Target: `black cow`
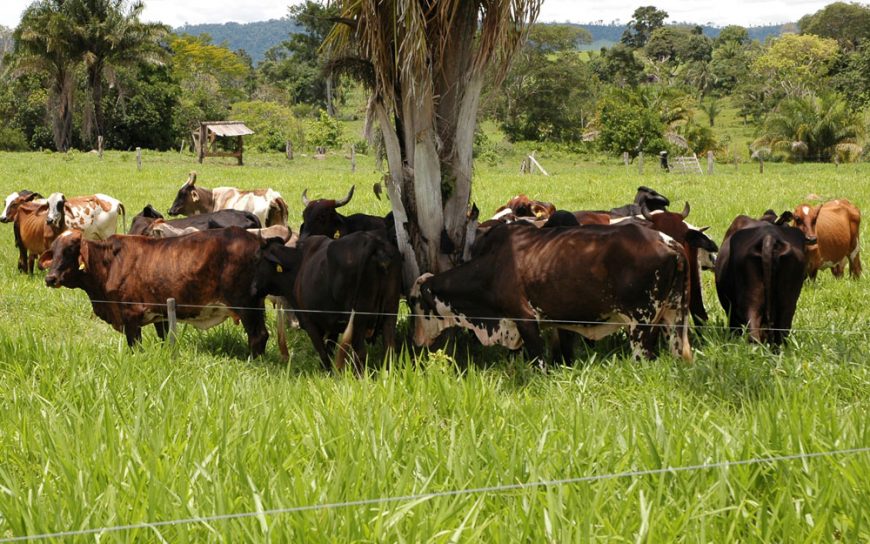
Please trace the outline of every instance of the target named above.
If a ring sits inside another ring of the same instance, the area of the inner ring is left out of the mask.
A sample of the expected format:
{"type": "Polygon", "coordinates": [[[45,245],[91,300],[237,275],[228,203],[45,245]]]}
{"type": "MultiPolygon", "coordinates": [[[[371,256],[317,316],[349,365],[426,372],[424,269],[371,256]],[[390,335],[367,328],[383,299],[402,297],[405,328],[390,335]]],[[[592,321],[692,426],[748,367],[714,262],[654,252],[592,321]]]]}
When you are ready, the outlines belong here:
{"type": "Polygon", "coordinates": [[[246,229],[256,229],[261,228],[261,222],[257,216],[249,212],[228,209],[215,212],[200,214],[173,220],[164,220],[164,216],[155,209],[149,203],[142,211],[134,217],[129,234],[150,235],[154,223],[159,221],[177,229],[194,228],[201,231],[234,226],[246,229]]]}
{"type": "Polygon", "coordinates": [[[538,229],[520,225],[505,225],[494,228],[475,246],[476,256],[466,263],[436,276],[425,274],[414,285],[409,300],[415,319],[415,344],[427,347],[444,329],[457,326],[472,330],[484,345],[499,344],[514,349],[524,346],[530,357],[540,357],[543,351],[542,326],[577,332],[588,338],[597,340],[627,326],[630,343],[635,356],[654,357],[661,332],[666,332],[672,353],[688,361],[692,359],[688,336],[688,267],[684,249],[671,238],[636,224],[538,229]]]}
{"type": "Polygon", "coordinates": [[[650,211],[663,210],[670,205],[669,199],[663,195],[648,187],[644,186],[639,186],[633,203],[616,208],[611,209],[608,213],[614,217],[627,217],[641,214],[641,209],[644,205],[650,211]]]}
{"type": "Polygon", "coordinates": [[[395,239],[394,228],[392,211],[385,218],[361,213],[345,216],[337,212],[337,208],[344,206],[353,198],[355,186],[352,186],[347,196],[340,200],[322,199],[310,200],[307,196],[307,189],[302,193],[303,211],[303,223],[300,228],[300,238],[315,235],[320,235],[335,238],[347,235],[354,232],[386,230],[389,238],[396,246],[395,239]]]}
{"type": "Polygon", "coordinates": [[[782,225],[789,221],[791,214],[787,212],[778,218],[769,210],[758,220],[739,215],[732,223],[721,245],[715,268],[717,295],[729,319],[729,326],[734,330],[741,330],[747,326],[751,338],[758,342],[766,342],[775,346],[783,343],[789,333],[805,277],[806,268],[805,235],[799,229],[782,225]]]}
{"type": "Polygon", "coordinates": [[[401,260],[398,250],[387,239],[383,232],[357,232],[335,239],[322,236],[312,236],[300,241],[296,247],[287,247],[277,240],[268,240],[259,252],[252,294],[257,297],[272,295],[285,297],[295,311],[300,326],[308,333],[325,369],[330,369],[332,348],[338,338],[339,349],[335,359],[335,369],[343,368],[348,349],[352,347],[355,370],[360,373],[365,356],[364,349],[365,340],[380,331],[389,350],[395,347],[395,331],[401,285],[401,260]]]}

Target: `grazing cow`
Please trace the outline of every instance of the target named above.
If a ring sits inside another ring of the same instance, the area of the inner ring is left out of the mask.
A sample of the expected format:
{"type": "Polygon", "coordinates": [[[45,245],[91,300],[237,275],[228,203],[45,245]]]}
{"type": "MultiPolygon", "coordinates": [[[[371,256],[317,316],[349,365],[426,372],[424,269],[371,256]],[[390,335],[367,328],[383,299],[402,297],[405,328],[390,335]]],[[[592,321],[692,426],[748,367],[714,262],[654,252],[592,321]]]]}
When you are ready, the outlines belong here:
{"type": "Polygon", "coordinates": [[[65,229],[64,214],[60,213],[60,222],[51,224],[47,219],[50,211],[47,203],[41,204],[37,202],[28,202],[18,206],[14,218],[14,227],[17,237],[16,243],[21,242],[18,269],[32,275],[34,271],[35,260],[46,251],[52,243],[65,229]]]}
{"type": "Polygon", "coordinates": [[[626,327],[634,356],[654,357],[661,332],[666,332],[671,352],[687,361],[692,359],[688,336],[688,278],[686,257],[682,246],[670,237],[636,224],[538,229],[520,225],[506,225],[494,228],[479,243],[476,256],[466,263],[438,275],[425,274],[418,279],[411,292],[409,304],[415,317],[415,344],[426,347],[445,329],[456,326],[470,329],[484,345],[499,344],[515,350],[524,345],[529,357],[538,358],[543,352],[542,326],[571,331],[596,340],[626,327]]]}
{"type": "MultiPolygon", "coordinates": [[[[46,200],[38,193],[27,190],[23,190],[10,194],[5,200],[5,204],[4,209],[0,218],[0,222],[4,223],[13,222],[13,231],[15,247],[19,249],[18,270],[22,272],[27,272],[28,268],[28,251],[22,242],[19,230],[19,225],[14,222],[19,207],[23,204],[29,202],[35,202],[39,204],[45,204],[46,200]]],[[[31,263],[30,271],[33,267],[31,263]]]]}
{"type": "Polygon", "coordinates": [[[848,260],[851,278],[858,278],[861,274],[859,231],[861,215],[859,209],[845,198],[826,202],[818,206],[800,205],[794,210],[794,225],[806,234],[807,239],[818,241],[807,246],[807,273],[811,279],[815,279],[820,269],[831,268],[834,276],[839,279],[844,275],[846,263],[848,260]]]}
{"type": "Polygon", "coordinates": [[[715,266],[716,286],[718,297],[729,319],[730,329],[737,331],[747,327],[752,340],[778,346],[785,340],[790,330],[805,276],[806,264],[805,246],[807,239],[799,229],[782,225],[791,218],[787,211],[779,220],[772,213],[765,213],[761,220],[755,220],[745,216],[738,216],[731,224],[720,247],[719,255],[715,266]]]}
{"type": "Polygon", "coordinates": [[[498,208],[492,219],[498,220],[501,219],[513,218],[510,222],[519,218],[532,218],[546,221],[552,214],[556,212],[556,208],[553,203],[530,199],[526,194],[521,194],[512,198],[504,205],[498,208]]]}
{"type": "Polygon", "coordinates": [[[244,191],[230,187],[219,187],[212,190],[196,186],[196,172],[191,172],[188,179],[179,190],[173,203],[168,212],[170,216],[184,215],[189,216],[231,209],[250,212],[257,216],[263,226],[280,225],[286,225],[288,217],[288,208],[286,203],[278,192],[271,189],[260,189],[249,191],[244,191]]]}
{"type": "Polygon", "coordinates": [[[134,234],[152,236],[178,235],[198,231],[229,227],[234,226],[246,229],[259,229],[261,225],[259,218],[251,212],[235,210],[222,210],[215,212],[200,214],[184,218],[165,221],[162,215],[149,204],[138,214],[134,217],[128,234],[134,234]]]}
{"type": "Polygon", "coordinates": [[[334,239],[322,236],[308,236],[295,249],[274,241],[266,243],[258,255],[258,264],[252,291],[255,296],[275,295],[285,297],[295,311],[301,328],[306,331],[326,370],[330,368],[330,353],[337,337],[339,347],[335,360],[335,369],[342,369],[350,348],[356,371],[360,373],[365,356],[364,341],[380,330],[388,349],[394,349],[395,330],[401,285],[401,259],[398,251],[382,232],[364,230],[334,239]]]}
{"type": "Polygon", "coordinates": [[[307,188],[302,192],[303,214],[303,222],[300,228],[300,239],[313,235],[319,235],[337,238],[354,232],[386,230],[395,246],[395,237],[393,221],[391,211],[386,217],[382,217],[359,213],[346,216],[339,213],[336,209],[348,204],[353,197],[355,186],[352,186],[347,196],[339,200],[325,199],[318,199],[312,200],[307,197],[307,188]]]}
{"type": "Polygon", "coordinates": [[[641,208],[645,206],[649,211],[663,210],[670,205],[669,199],[663,195],[648,187],[644,186],[639,186],[633,203],[617,208],[611,209],[608,213],[614,217],[624,217],[640,215],[641,208]]]}
{"type": "Polygon", "coordinates": [[[64,220],[67,228],[81,230],[85,239],[103,240],[116,233],[119,213],[122,218],[122,226],[126,228],[125,208],[121,202],[107,195],[101,194],[74,197],[67,200],[62,193],[53,193],[48,200],[49,210],[48,221],[56,226],[64,220]]]}
{"type": "Polygon", "coordinates": [[[160,338],[165,338],[167,331],[167,299],[176,298],[178,320],[205,329],[218,325],[233,314],[239,317],[248,335],[248,342],[252,355],[256,357],[264,352],[268,335],[265,325],[263,297],[252,296],[250,288],[254,273],[256,253],[260,246],[258,238],[238,228],[209,230],[178,238],[158,239],[139,236],[112,236],[106,241],[91,241],[84,239],[79,231],[69,231],[57,238],[42,260],[42,265],[50,269],[44,280],[48,287],[80,288],[88,294],[95,314],[125,336],[130,347],[141,339],[141,330],[144,325],[153,324],[160,338]]]}

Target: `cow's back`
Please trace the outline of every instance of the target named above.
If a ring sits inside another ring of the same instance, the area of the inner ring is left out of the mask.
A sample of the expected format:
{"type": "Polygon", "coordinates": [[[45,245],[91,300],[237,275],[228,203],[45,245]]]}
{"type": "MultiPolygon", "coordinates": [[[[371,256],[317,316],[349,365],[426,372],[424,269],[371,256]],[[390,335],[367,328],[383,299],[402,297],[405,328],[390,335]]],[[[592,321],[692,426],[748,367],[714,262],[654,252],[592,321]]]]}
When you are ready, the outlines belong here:
{"type": "Polygon", "coordinates": [[[816,230],[822,263],[838,263],[850,255],[857,248],[859,240],[860,212],[852,203],[844,199],[827,202],[821,206],[816,225],[816,230]]]}
{"type": "Polygon", "coordinates": [[[271,189],[264,189],[244,191],[231,187],[219,187],[212,190],[213,201],[213,211],[228,209],[246,211],[256,215],[264,227],[271,226],[275,221],[270,222],[270,213],[276,200],[280,200],[282,204],[281,194],[271,189]]]}

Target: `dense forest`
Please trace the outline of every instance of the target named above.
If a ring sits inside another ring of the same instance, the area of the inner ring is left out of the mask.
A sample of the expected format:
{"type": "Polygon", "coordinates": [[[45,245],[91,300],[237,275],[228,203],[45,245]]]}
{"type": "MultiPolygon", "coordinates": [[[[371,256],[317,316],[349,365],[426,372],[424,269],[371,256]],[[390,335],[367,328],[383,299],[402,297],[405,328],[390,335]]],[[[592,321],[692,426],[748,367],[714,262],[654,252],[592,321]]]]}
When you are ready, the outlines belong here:
{"type": "MultiPolygon", "coordinates": [[[[479,123],[497,127],[499,137],[480,130],[475,142],[477,155],[498,156],[499,145],[525,141],[564,147],[576,152],[615,154],[669,150],[677,153],[714,151],[720,158],[759,156],[774,160],[845,161],[866,159],[870,93],[870,6],[838,1],[789,25],[751,28],[670,24],[668,13],[653,6],[638,7],[628,25],[535,24],[502,83],[486,85],[479,123]],[[754,135],[738,146],[715,129],[724,112],[739,119],[754,135]]],[[[342,123],[365,115],[364,89],[371,77],[365,66],[330,56],[330,47],[321,47],[338,15],[329,3],[310,0],[290,7],[288,18],[260,23],[186,26],[178,29],[140,21],[142,4],[111,0],[45,0],[31,4],[17,29],[0,29],[0,47],[4,52],[0,82],[0,146],[5,149],[92,149],[101,135],[106,148],[176,148],[200,120],[243,119],[257,132],[251,143],[261,150],[281,150],[288,139],[301,147],[344,145],[342,123]]],[[[359,150],[378,149],[377,132],[357,142],[359,150]]]]}

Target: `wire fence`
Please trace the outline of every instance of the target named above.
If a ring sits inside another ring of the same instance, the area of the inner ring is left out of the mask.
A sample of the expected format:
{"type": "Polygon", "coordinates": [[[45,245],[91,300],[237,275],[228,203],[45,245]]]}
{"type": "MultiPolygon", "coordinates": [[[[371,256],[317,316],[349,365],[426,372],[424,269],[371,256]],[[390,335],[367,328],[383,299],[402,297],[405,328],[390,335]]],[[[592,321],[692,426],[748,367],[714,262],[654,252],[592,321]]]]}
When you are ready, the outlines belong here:
{"type": "MultiPolygon", "coordinates": [[[[506,321],[519,323],[532,322],[544,326],[566,326],[589,327],[614,326],[625,327],[633,324],[626,320],[603,321],[563,319],[551,319],[544,317],[478,316],[457,313],[455,317],[460,317],[466,320],[486,323],[506,321]]],[[[437,314],[423,314],[410,312],[380,312],[334,309],[301,309],[289,307],[280,308],[275,305],[274,310],[293,314],[350,315],[374,317],[454,319],[454,316],[441,316],[437,314]]],[[[863,326],[847,329],[833,325],[829,327],[798,327],[788,328],[758,327],[757,331],[851,336],[856,335],[870,335],[870,321],[863,326]]],[[[184,304],[175,302],[175,309],[214,310],[221,310],[237,312],[248,311],[267,311],[268,307],[244,306],[234,306],[219,304],[184,304]]],[[[101,300],[91,299],[88,304],[102,304],[124,306],[141,306],[147,309],[169,309],[170,302],[101,300]]],[[[693,323],[690,328],[697,330],[726,331],[732,330],[731,326],[706,323],[701,324],[693,323]]],[[[15,298],[5,297],[0,299],[0,307],[30,300],[23,297],[15,298]]],[[[665,323],[653,323],[637,322],[637,326],[645,328],[665,328],[673,326],[665,323]]],[[[179,318],[182,323],[185,318],[179,318]]],[[[687,314],[686,319],[691,319],[687,314]]]]}
{"type": "Polygon", "coordinates": [[[530,490],[538,488],[567,486],[609,480],[691,472],[751,465],[762,465],[825,458],[853,456],[870,452],[870,446],[847,449],[802,453],[689,465],[580,476],[558,479],[506,484],[396,496],[388,496],[338,502],[303,505],[298,506],[204,516],[140,522],[122,525],[107,526],[0,538],[0,544],[6,543],[35,541],[129,531],[140,529],[157,529],[166,527],[217,522],[293,514],[314,511],[347,509],[357,507],[428,500],[436,498],[530,490]]]}

